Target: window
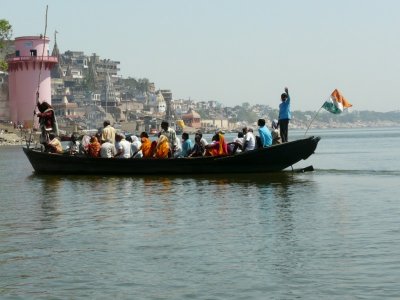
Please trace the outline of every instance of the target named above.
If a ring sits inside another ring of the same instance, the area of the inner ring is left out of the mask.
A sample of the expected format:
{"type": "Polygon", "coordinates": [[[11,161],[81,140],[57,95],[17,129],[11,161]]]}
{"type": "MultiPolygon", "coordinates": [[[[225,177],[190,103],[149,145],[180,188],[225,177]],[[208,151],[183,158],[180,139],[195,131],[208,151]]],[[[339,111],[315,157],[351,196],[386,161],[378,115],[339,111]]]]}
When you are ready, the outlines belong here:
{"type": "Polygon", "coordinates": [[[37,50],[30,50],[30,56],[37,56],[37,50]]]}
{"type": "Polygon", "coordinates": [[[20,55],[20,51],[18,50],[16,50],[15,55],[17,57],[21,56],[20,55]]]}

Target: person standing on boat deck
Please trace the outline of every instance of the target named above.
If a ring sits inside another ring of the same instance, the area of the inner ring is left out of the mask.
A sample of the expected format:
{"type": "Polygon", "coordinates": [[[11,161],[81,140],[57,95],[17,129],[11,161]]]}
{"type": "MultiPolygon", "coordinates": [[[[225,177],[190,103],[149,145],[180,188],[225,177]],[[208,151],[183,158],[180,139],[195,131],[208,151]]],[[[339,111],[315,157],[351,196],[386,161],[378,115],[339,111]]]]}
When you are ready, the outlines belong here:
{"type": "Polygon", "coordinates": [[[114,157],[116,153],[116,149],[113,143],[108,139],[101,145],[100,153],[100,157],[105,158],[112,158],[114,157]]]}
{"type": "Polygon", "coordinates": [[[290,102],[290,98],[287,87],[285,87],[285,93],[281,93],[281,102],[279,106],[279,114],[278,125],[280,129],[280,133],[281,137],[283,143],[288,141],[288,128],[289,122],[291,118],[290,102]]]}
{"type": "Polygon", "coordinates": [[[242,129],[244,136],[244,140],[242,152],[254,150],[256,145],[256,141],[252,128],[249,128],[245,127],[242,129]]]}
{"type": "Polygon", "coordinates": [[[267,127],[264,125],[266,124],[265,119],[259,119],[258,122],[259,129],[258,130],[259,135],[261,144],[260,146],[263,147],[268,147],[272,145],[272,137],[271,133],[267,127]]]}
{"type": "Polygon", "coordinates": [[[176,133],[174,129],[170,127],[169,128],[169,123],[166,121],[162,121],[161,126],[161,130],[160,134],[166,136],[168,140],[169,143],[170,153],[172,157],[176,149],[176,133]]]}
{"type": "Polygon", "coordinates": [[[272,122],[271,127],[271,133],[273,141],[272,140],[272,145],[279,144],[283,143],[282,142],[279,130],[278,129],[278,122],[275,118],[272,122]]]}
{"type": "Polygon", "coordinates": [[[110,125],[110,121],[109,120],[105,120],[103,123],[104,128],[103,129],[102,131],[102,135],[101,139],[103,143],[104,142],[108,139],[112,144],[115,144],[115,138],[116,132],[115,128],[110,125]]]}
{"type": "Polygon", "coordinates": [[[131,156],[131,143],[125,139],[125,135],[121,133],[117,133],[116,136],[116,145],[115,147],[117,151],[115,155],[115,157],[120,158],[130,158],[131,156]]]}
{"type": "Polygon", "coordinates": [[[40,141],[40,142],[45,145],[46,144],[50,141],[49,134],[52,133],[56,136],[58,136],[58,125],[55,116],[54,110],[52,106],[48,103],[45,101],[41,103],[37,100],[37,108],[40,112],[36,112],[36,108],[35,107],[34,113],[39,119],[39,124],[41,132],[40,141]]]}

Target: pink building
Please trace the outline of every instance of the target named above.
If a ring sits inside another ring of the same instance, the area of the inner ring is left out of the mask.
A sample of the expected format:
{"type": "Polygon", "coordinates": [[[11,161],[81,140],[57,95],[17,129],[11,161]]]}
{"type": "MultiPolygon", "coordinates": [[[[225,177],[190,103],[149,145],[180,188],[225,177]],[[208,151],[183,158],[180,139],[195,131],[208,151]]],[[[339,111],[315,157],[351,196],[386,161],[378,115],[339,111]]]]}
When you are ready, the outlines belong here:
{"type": "Polygon", "coordinates": [[[49,55],[49,48],[48,50],[49,39],[38,36],[24,36],[15,39],[15,55],[7,59],[9,76],[9,99],[11,119],[14,123],[21,123],[27,128],[32,128],[33,114],[36,104],[36,92],[39,91],[39,102],[46,101],[51,104],[51,82],[50,71],[57,62],[57,57],[49,55]]]}

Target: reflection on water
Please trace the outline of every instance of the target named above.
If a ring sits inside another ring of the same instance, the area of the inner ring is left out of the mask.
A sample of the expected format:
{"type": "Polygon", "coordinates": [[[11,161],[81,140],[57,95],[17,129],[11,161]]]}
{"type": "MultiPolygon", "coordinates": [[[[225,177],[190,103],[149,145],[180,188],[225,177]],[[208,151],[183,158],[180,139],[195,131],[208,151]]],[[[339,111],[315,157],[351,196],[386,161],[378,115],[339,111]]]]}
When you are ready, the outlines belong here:
{"type": "Polygon", "coordinates": [[[145,196],[159,195],[163,195],[170,192],[178,186],[196,187],[195,193],[214,188],[218,189],[217,194],[223,195],[228,189],[237,185],[244,188],[263,188],[268,187],[274,189],[276,197],[288,197],[291,190],[287,188],[294,185],[299,185],[303,186],[311,183],[307,177],[289,171],[280,173],[264,174],[236,174],[232,175],[224,174],[218,174],[183,176],[176,175],[166,176],[142,176],[138,177],[120,176],[79,176],[75,175],[59,176],[43,175],[33,174],[27,177],[29,184],[35,185],[40,192],[42,197],[47,198],[51,195],[56,198],[59,193],[72,188],[72,190],[68,192],[79,193],[83,184],[86,190],[81,192],[90,191],[102,199],[107,199],[107,196],[119,194],[126,195],[138,190],[145,196]]]}
{"type": "Polygon", "coordinates": [[[346,297],[380,299],[396,298],[400,293],[397,282],[400,258],[399,254],[400,238],[398,224],[399,209],[397,191],[400,168],[396,155],[400,142],[396,132],[389,143],[384,139],[371,143],[364,131],[360,134],[363,138],[347,139],[345,132],[332,133],[321,131],[322,139],[316,154],[305,165],[314,165],[316,172],[263,174],[178,176],[49,176],[32,174],[32,170],[22,153],[13,149],[0,149],[0,165],[5,176],[0,176],[0,298],[30,299],[35,298],[68,299],[88,298],[155,299],[291,299],[295,298],[342,299],[346,297]]]}
{"type": "MultiPolygon", "coordinates": [[[[229,214],[233,205],[252,206],[255,201],[260,210],[271,209],[272,203],[278,216],[287,221],[290,219],[290,206],[294,195],[306,189],[309,194],[313,188],[314,183],[311,176],[289,172],[272,174],[239,174],[230,176],[218,174],[214,175],[184,176],[162,176],[158,177],[152,176],[133,177],[119,176],[54,176],[33,174],[26,179],[31,186],[35,186],[32,197],[38,199],[41,210],[43,226],[52,226],[51,222],[60,216],[60,206],[65,206],[68,202],[85,204],[92,203],[99,207],[106,206],[121,205],[121,201],[129,207],[133,202],[137,205],[141,204],[146,213],[163,213],[163,218],[169,222],[174,222],[175,216],[174,211],[179,201],[186,201],[200,205],[205,202],[213,201],[221,214],[229,214]]],[[[96,218],[101,219],[101,213],[96,218]]]]}

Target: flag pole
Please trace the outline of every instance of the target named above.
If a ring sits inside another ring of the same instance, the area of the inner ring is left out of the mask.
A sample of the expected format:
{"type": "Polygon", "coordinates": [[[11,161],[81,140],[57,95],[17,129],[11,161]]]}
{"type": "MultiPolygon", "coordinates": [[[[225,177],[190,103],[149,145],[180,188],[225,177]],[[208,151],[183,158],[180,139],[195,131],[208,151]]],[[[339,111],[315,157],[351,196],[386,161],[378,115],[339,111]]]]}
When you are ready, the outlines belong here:
{"type": "Polygon", "coordinates": [[[313,118],[309,124],[304,135],[304,137],[305,137],[312,123],[315,119],[323,107],[322,105],[314,116],[313,118]]]}

